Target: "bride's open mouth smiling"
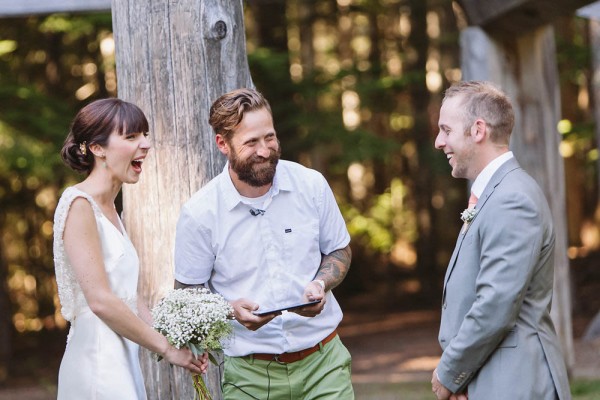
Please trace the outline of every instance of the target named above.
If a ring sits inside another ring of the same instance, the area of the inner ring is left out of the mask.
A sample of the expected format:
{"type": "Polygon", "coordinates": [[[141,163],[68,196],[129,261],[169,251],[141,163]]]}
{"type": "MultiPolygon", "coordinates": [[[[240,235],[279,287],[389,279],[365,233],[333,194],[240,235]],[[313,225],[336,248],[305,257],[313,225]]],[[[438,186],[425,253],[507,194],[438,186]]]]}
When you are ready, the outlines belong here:
{"type": "Polygon", "coordinates": [[[133,170],[137,173],[141,173],[142,171],[142,164],[144,160],[144,157],[139,157],[141,158],[134,159],[131,163],[133,170]]]}

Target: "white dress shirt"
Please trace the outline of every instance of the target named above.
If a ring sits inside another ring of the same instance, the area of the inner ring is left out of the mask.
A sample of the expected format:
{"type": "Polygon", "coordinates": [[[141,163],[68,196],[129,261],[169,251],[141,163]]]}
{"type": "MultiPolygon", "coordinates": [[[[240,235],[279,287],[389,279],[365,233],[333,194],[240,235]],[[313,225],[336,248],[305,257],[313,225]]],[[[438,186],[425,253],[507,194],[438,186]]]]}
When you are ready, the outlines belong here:
{"type": "Polygon", "coordinates": [[[493,175],[500,167],[502,165],[509,160],[514,157],[512,151],[508,151],[491,161],[479,174],[476,178],[471,188],[471,192],[479,199],[483,193],[485,188],[491,179],[493,175]]]}
{"type": "MultiPolygon", "coordinates": [[[[262,309],[301,302],[305,286],[313,280],[320,266],[322,255],[346,247],[351,239],[332,192],[324,177],[318,172],[289,161],[279,160],[271,191],[258,200],[242,198],[234,186],[226,164],[223,172],[198,191],[183,207],[177,226],[175,249],[175,279],[185,284],[202,284],[207,282],[212,290],[221,294],[229,301],[246,298],[258,303],[262,309]],[[257,208],[265,213],[253,213],[257,208]]],[[[342,312],[332,293],[327,292],[325,309],[316,317],[310,319],[287,311],[256,331],[251,331],[234,321],[234,339],[224,351],[229,356],[241,356],[253,353],[278,353],[298,351],[313,346],[333,331],[342,319],[342,312]]]]}

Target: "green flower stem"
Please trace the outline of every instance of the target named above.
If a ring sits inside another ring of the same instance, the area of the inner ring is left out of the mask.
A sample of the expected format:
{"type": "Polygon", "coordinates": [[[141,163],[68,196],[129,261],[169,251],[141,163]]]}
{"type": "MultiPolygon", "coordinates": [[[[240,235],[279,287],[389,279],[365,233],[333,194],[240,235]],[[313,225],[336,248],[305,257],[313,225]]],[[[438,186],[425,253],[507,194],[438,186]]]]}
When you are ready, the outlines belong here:
{"type": "Polygon", "coordinates": [[[197,374],[193,374],[193,382],[196,394],[198,399],[201,400],[212,400],[211,394],[210,393],[201,375],[197,374]]]}

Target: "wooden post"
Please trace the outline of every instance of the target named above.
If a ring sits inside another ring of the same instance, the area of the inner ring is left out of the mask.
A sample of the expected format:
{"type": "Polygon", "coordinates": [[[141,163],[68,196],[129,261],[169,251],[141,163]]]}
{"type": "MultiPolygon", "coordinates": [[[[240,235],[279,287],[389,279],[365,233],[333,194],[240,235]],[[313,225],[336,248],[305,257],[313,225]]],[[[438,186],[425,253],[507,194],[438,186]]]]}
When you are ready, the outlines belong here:
{"type": "MultiPolygon", "coordinates": [[[[589,31],[592,65],[592,79],[591,84],[593,103],[593,114],[596,122],[595,129],[596,145],[600,147],[600,3],[595,3],[595,15],[590,16],[589,25],[589,31]]],[[[598,336],[600,329],[600,311],[598,311],[590,323],[586,328],[584,339],[591,340],[598,336]]],[[[600,189],[600,158],[597,161],[597,184],[600,189]]],[[[596,215],[600,214],[600,197],[596,206],[596,215]]]]}
{"type": "MultiPolygon", "coordinates": [[[[246,55],[242,0],[174,0],[166,2],[161,0],[113,0],[112,7],[116,52],[119,97],[140,106],[149,119],[153,148],[144,164],[142,178],[138,184],[124,187],[124,220],[141,260],[141,289],[152,305],[169,289],[173,287],[173,255],[175,228],[181,205],[198,189],[222,170],[225,161],[216,147],[212,130],[208,123],[209,107],[218,96],[235,88],[252,86],[246,55]]],[[[182,369],[169,367],[164,360],[157,364],[151,354],[143,351],[142,362],[149,399],[193,399],[192,377],[182,369]]],[[[211,366],[206,380],[214,399],[220,399],[220,370],[211,366]]]]}
{"type": "Polygon", "coordinates": [[[470,25],[479,26],[489,32],[502,34],[509,37],[532,31],[553,22],[558,16],[563,16],[573,12],[577,9],[597,0],[554,0],[550,1],[544,0],[457,0],[462,7],[469,21],[470,25]]]}
{"type": "Polygon", "coordinates": [[[558,333],[568,369],[571,370],[574,364],[574,355],[572,331],[569,265],[567,254],[565,182],[563,161],[558,151],[560,136],[557,129],[557,124],[560,119],[560,93],[555,54],[554,31],[549,25],[510,39],[504,37],[502,42],[495,40],[480,28],[470,27],[461,32],[461,54],[463,70],[463,80],[488,80],[499,84],[513,101],[516,116],[515,127],[511,140],[511,149],[522,166],[539,184],[544,191],[553,215],[556,236],[554,293],[552,315],[558,333]]]}
{"type": "MultiPolygon", "coordinates": [[[[591,53],[592,65],[592,80],[591,84],[593,103],[593,110],[594,118],[596,122],[595,127],[596,144],[600,147],[600,15],[588,21],[590,25],[589,29],[591,53]]],[[[598,159],[597,164],[597,184],[600,189],[600,159],[598,159]]],[[[600,211],[600,201],[598,204],[598,208],[600,211]]]]}

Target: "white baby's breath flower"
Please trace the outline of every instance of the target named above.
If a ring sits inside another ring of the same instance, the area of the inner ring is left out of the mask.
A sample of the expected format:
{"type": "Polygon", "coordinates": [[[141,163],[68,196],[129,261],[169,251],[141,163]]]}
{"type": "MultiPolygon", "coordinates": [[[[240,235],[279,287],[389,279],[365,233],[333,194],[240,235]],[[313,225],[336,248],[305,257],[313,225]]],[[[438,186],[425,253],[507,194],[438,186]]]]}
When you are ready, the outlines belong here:
{"type": "Polygon", "coordinates": [[[233,328],[228,321],[233,312],[231,305],[219,294],[211,293],[207,288],[189,288],[185,289],[175,289],[171,291],[161,300],[156,305],[152,310],[152,314],[154,321],[153,327],[165,336],[172,345],[177,348],[188,347],[197,355],[210,350],[220,350],[224,347],[225,341],[231,334],[233,328]]]}
{"type": "Polygon", "coordinates": [[[477,209],[471,208],[466,208],[461,214],[461,220],[466,223],[470,223],[474,218],[478,211],[477,209]]]}
{"type": "MultiPolygon", "coordinates": [[[[205,288],[172,289],[152,310],[152,315],[154,320],[153,327],[167,338],[172,345],[177,348],[188,347],[197,356],[207,351],[212,362],[216,364],[216,361],[209,351],[222,349],[232,332],[232,327],[228,320],[233,313],[233,308],[221,295],[213,293],[205,288]]],[[[210,393],[200,375],[193,375],[193,382],[196,393],[200,399],[211,399],[210,393]]]]}

